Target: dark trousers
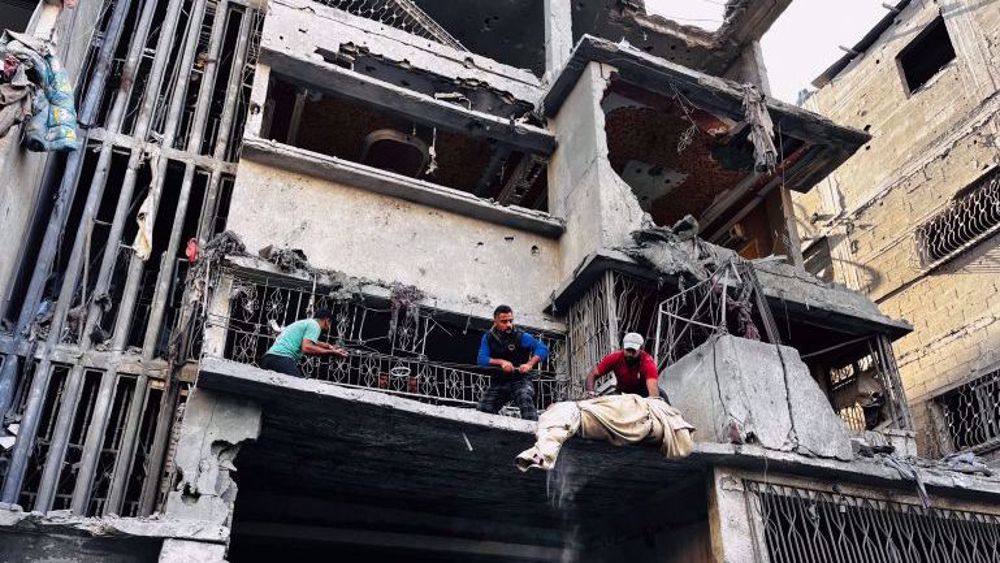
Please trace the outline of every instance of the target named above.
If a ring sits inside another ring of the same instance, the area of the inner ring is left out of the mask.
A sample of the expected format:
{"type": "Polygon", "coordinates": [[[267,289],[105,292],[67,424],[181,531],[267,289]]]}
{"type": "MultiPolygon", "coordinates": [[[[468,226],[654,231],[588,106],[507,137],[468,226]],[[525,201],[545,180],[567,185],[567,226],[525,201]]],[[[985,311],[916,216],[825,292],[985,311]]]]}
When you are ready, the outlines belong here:
{"type": "Polygon", "coordinates": [[[512,401],[520,409],[521,418],[529,420],[537,420],[538,416],[534,401],[534,391],[531,377],[523,377],[511,378],[507,376],[493,376],[491,385],[486,391],[478,406],[479,411],[495,414],[499,412],[507,402],[512,401]]]}
{"type": "Polygon", "coordinates": [[[260,364],[261,368],[297,377],[303,377],[296,361],[287,357],[269,354],[265,354],[260,364]]]}

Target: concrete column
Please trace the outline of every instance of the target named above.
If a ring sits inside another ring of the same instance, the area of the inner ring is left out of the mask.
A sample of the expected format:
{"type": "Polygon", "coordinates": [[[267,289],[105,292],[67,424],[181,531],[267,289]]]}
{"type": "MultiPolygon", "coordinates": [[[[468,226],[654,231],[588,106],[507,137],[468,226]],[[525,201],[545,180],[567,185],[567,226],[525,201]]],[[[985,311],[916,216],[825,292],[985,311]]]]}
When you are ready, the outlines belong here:
{"type": "Polygon", "coordinates": [[[756,546],[763,546],[761,526],[754,526],[755,520],[751,518],[750,505],[746,498],[747,493],[740,478],[724,469],[716,467],[708,487],[708,514],[713,556],[716,563],[765,563],[769,560],[766,551],[756,546]]]}
{"type": "Polygon", "coordinates": [[[169,494],[164,513],[168,518],[201,520],[228,526],[231,521],[237,488],[229,473],[235,469],[234,462],[242,441],[257,439],[261,426],[261,407],[252,401],[203,389],[196,388],[187,403],[175,457],[175,465],[177,472],[177,486],[169,494]]]}
{"type": "Polygon", "coordinates": [[[217,285],[212,289],[204,331],[202,350],[204,355],[222,358],[225,351],[231,295],[234,280],[232,275],[224,273],[219,278],[217,285]]]}
{"type": "Polygon", "coordinates": [[[572,276],[585,257],[601,249],[617,248],[631,242],[630,233],[641,226],[644,213],[631,189],[611,167],[605,128],[605,115],[601,105],[615,68],[592,61],[586,67],[553,121],[558,145],[548,167],[550,214],[566,220],[566,234],[560,239],[561,275],[565,280],[572,276]]]}
{"type": "Polygon", "coordinates": [[[225,563],[226,545],[167,538],[164,542],[157,563],[225,563]]]}
{"type": "Polygon", "coordinates": [[[546,76],[550,82],[554,80],[569,58],[573,47],[572,14],[572,7],[571,0],[545,0],[544,4],[545,24],[546,76]]]}
{"type": "Polygon", "coordinates": [[[780,187],[781,207],[788,242],[786,250],[790,263],[800,268],[804,267],[804,260],[802,252],[802,245],[796,222],[794,203],[789,189],[785,187],[780,187]]]}
{"type": "Polygon", "coordinates": [[[753,40],[745,45],[740,55],[725,72],[724,77],[738,82],[754,84],[765,96],[772,96],[761,47],[758,40],[753,40]]]}

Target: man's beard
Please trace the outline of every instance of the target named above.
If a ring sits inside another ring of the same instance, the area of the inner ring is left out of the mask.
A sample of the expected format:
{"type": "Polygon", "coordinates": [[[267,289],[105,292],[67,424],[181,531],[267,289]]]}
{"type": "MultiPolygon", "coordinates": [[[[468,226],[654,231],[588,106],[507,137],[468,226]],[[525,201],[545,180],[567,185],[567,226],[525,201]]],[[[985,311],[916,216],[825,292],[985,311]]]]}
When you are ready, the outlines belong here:
{"type": "Polygon", "coordinates": [[[637,366],[639,363],[640,358],[637,356],[626,356],[625,361],[628,366],[633,367],[637,366]]]}

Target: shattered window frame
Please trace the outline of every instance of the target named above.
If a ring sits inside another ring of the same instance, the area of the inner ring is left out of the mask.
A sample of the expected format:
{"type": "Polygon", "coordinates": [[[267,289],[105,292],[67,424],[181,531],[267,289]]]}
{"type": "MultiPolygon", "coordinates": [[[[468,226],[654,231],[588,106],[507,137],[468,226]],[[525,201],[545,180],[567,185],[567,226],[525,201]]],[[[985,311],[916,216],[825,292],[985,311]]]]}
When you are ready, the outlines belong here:
{"type": "Polygon", "coordinates": [[[920,91],[958,57],[949,32],[943,16],[939,14],[936,18],[926,25],[910,43],[900,51],[895,60],[902,82],[905,94],[907,98],[920,91]],[[928,70],[924,65],[928,64],[929,59],[934,70],[928,70]]]}

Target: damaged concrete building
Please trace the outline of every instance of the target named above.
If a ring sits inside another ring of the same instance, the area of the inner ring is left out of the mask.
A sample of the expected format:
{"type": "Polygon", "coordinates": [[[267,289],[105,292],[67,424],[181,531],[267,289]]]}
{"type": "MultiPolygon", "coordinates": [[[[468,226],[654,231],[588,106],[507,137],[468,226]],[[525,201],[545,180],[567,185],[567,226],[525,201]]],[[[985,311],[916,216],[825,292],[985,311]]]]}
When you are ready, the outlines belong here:
{"type": "Polygon", "coordinates": [[[996,265],[1000,254],[1000,136],[1000,69],[1000,10],[995,2],[954,2],[902,1],[857,45],[813,83],[819,88],[807,105],[836,121],[868,131],[873,139],[815,189],[796,197],[796,212],[808,269],[826,279],[841,282],[870,296],[888,315],[909,320],[916,329],[896,343],[901,380],[911,407],[921,453],[934,458],[965,450],[995,460],[1000,459],[1000,413],[995,406],[1000,390],[1000,281],[996,265]]]}
{"type": "Polygon", "coordinates": [[[366,560],[371,561],[991,561],[1000,547],[1000,481],[971,456],[936,463],[916,458],[913,428],[891,345],[912,327],[882,314],[866,296],[806,272],[790,201],[794,192],[807,192],[869,142],[870,135],[770,98],[758,41],[791,0],[731,0],[719,8],[724,24],[711,32],[649,14],[642,1],[226,0],[82,1],[74,8],[40,4],[27,32],[48,39],[76,81],[80,150],[63,154],[24,153],[15,134],[3,139],[5,239],[18,242],[4,249],[0,389],[3,429],[0,559],[146,561],[366,560]],[[585,374],[631,330],[644,334],[659,365],[661,391],[697,428],[695,449],[685,459],[665,460],[655,449],[570,439],[552,472],[518,473],[513,457],[532,442],[535,425],[510,407],[495,416],[472,410],[492,377],[472,360],[495,307],[504,302],[552,350],[534,380],[537,407],[581,398],[585,374]],[[352,351],[348,359],[309,358],[299,379],[256,367],[280,328],[323,307],[335,312],[328,340],[352,351]]]}

